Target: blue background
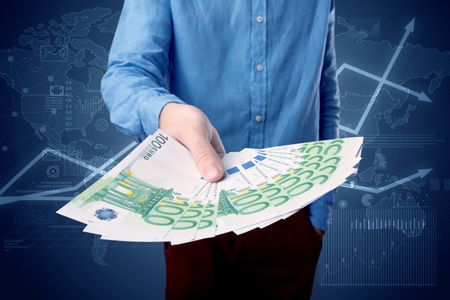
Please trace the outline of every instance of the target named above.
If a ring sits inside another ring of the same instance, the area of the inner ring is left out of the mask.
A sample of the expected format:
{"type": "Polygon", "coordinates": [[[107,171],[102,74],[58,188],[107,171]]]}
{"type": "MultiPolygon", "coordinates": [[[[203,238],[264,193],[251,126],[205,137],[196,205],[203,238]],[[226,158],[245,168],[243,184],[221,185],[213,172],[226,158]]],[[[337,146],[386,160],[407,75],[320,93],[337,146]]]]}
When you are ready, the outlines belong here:
{"type": "MultiPolygon", "coordinates": [[[[100,77],[106,66],[107,54],[122,1],[33,1],[2,1],[0,8],[2,35],[0,42],[0,233],[0,299],[60,299],[137,298],[162,299],[164,290],[164,260],[161,244],[107,242],[82,232],[82,225],[57,215],[55,211],[84,188],[72,189],[90,173],[86,166],[99,167],[132,142],[110,124],[98,90],[100,77]],[[41,43],[51,37],[50,44],[58,44],[56,36],[61,33],[61,40],[82,41],[69,44],[67,59],[49,61],[41,52],[41,43]],[[66,189],[64,193],[27,196],[55,189],[66,189]],[[79,30],[66,33],[62,24],[67,28],[77,25],[79,30]],[[62,154],[73,157],[77,164],[64,159],[62,154]]],[[[336,0],[337,25],[336,36],[338,66],[351,65],[368,73],[364,75],[344,67],[339,74],[342,105],[342,125],[353,128],[362,121],[358,134],[367,137],[359,174],[339,189],[318,269],[313,299],[450,299],[449,219],[450,211],[448,200],[450,189],[449,139],[450,51],[448,5],[445,1],[372,1],[336,0]],[[384,85],[367,117],[361,118],[381,77],[405,32],[404,28],[414,17],[416,22],[387,79],[392,86],[384,85]]],[[[342,136],[352,136],[345,130],[341,130],[342,136]]]]}

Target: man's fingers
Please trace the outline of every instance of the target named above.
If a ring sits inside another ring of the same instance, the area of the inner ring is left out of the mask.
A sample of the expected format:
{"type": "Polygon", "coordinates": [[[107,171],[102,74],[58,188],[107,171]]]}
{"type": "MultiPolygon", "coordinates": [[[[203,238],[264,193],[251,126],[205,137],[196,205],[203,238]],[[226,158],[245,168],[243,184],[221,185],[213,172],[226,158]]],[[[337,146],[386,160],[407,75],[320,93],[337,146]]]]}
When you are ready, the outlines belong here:
{"type": "Polygon", "coordinates": [[[194,140],[190,142],[186,145],[190,150],[197,165],[202,175],[207,181],[212,182],[218,181],[222,178],[224,173],[222,164],[220,159],[218,155],[215,150],[210,143],[206,138],[202,139],[194,140]]]}
{"type": "Polygon", "coordinates": [[[212,130],[212,133],[211,144],[215,151],[221,159],[225,154],[225,150],[223,144],[217,131],[214,127],[212,130]]]}
{"type": "Polygon", "coordinates": [[[221,142],[217,131],[213,128],[205,114],[193,106],[175,103],[168,103],[162,110],[160,114],[160,128],[172,135],[176,139],[190,150],[201,174],[207,181],[212,182],[220,180],[223,176],[224,172],[220,157],[224,155],[224,148],[221,142]]]}

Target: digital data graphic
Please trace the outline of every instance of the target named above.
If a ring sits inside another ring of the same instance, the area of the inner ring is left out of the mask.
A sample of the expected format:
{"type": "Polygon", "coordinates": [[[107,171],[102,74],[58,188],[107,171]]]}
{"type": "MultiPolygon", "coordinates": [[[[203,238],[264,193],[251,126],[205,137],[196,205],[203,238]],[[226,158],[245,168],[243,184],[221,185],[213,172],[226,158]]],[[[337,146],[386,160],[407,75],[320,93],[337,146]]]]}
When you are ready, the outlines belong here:
{"type": "MultiPolygon", "coordinates": [[[[365,136],[363,159],[359,167],[359,173],[338,189],[318,269],[316,284],[322,287],[337,286],[433,286],[438,284],[438,232],[437,193],[449,193],[450,180],[436,172],[436,153],[442,153],[446,138],[427,124],[430,114],[443,99],[439,92],[450,75],[450,53],[408,42],[422,24],[413,15],[402,27],[389,29],[398,35],[398,41],[379,40],[380,21],[376,19],[352,20],[338,16],[336,27],[337,72],[341,97],[341,136],[365,136]]],[[[80,248],[88,253],[94,263],[105,268],[110,268],[108,254],[111,249],[135,247],[154,248],[152,244],[109,242],[81,232],[82,226],[57,215],[55,211],[100,177],[133,148],[136,144],[116,130],[111,123],[100,93],[100,81],[107,65],[108,51],[120,12],[111,8],[96,7],[67,13],[25,29],[14,47],[0,50],[0,124],[3,129],[0,135],[0,161],[3,168],[0,184],[0,209],[16,204],[11,224],[2,236],[2,255],[39,248],[80,248]]]]}

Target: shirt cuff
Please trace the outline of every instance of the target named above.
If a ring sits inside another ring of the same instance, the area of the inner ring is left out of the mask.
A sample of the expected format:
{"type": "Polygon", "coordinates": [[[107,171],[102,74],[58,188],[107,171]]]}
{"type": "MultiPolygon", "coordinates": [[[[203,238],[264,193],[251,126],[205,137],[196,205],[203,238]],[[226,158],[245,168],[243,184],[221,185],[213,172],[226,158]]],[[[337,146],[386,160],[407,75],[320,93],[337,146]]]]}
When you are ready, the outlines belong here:
{"type": "Polygon", "coordinates": [[[165,105],[172,102],[177,103],[184,104],[184,102],[176,96],[172,94],[167,94],[165,95],[152,97],[142,102],[140,106],[138,111],[142,126],[143,130],[147,136],[155,132],[159,127],[159,120],[160,114],[165,105]]]}
{"type": "Polygon", "coordinates": [[[324,195],[309,205],[310,222],[314,227],[319,229],[323,231],[327,231],[328,224],[328,220],[330,215],[330,209],[333,203],[335,196],[336,190],[333,190],[324,195]]]}

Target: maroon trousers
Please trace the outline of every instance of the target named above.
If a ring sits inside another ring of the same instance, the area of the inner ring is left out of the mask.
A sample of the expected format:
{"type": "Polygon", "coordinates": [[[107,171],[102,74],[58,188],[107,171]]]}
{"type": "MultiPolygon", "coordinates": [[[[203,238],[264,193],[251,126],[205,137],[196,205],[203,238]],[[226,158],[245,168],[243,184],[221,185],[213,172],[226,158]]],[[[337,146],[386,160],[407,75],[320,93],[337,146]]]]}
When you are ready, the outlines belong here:
{"type": "Polygon", "coordinates": [[[305,208],[285,220],[281,220],[263,229],[256,229],[241,235],[237,235],[231,232],[216,237],[179,245],[171,245],[165,242],[166,274],[166,299],[256,299],[310,299],[316,267],[322,246],[322,239],[311,224],[308,215],[308,209],[305,208]]]}

